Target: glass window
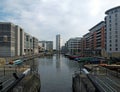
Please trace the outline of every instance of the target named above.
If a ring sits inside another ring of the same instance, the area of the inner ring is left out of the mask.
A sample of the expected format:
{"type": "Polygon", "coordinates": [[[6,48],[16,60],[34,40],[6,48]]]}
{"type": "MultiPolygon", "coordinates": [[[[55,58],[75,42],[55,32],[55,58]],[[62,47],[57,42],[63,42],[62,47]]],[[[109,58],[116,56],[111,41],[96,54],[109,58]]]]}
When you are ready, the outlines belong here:
{"type": "Polygon", "coordinates": [[[115,35],[116,39],[118,36],[119,35],[115,35]]]}
{"type": "Polygon", "coordinates": [[[117,14],[115,14],[115,17],[117,17],[117,14]]]}
{"type": "Polygon", "coordinates": [[[116,34],[119,32],[115,31],[116,34]]]}
{"type": "Polygon", "coordinates": [[[109,34],[111,35],[111,31],[109,34]]]}
{"type": "Polygon", "coordinates": [[[111,20],[108,21],[111,23],[111,20]]]}
{"type": "Polygon", "coordinates": [[[115,41],[116,42],[118,42],[117,38],[115,41]]]}
{"type": "Polygon", "coordinates": [[[117,22],[114,24],[117,25],[117,22]]]}
{"type": "Polygon", "coordinates": [[[112,50],[110,47],[110,52],[112,50]]]}
{"type": "Polygon", "coordinates": [[[111,19],[111,16],[108,17],[111,19]]]}
{"type": "Polygon", "coordinates": [[[108,25],[111,27],[111,24],[108,25]]]}
{"type": "Polygon", "coordinates": [[[110,40],[112,37],[113,36],[109,36],[110,40]]]}
{"type": "Polygon", "coordinates": [[[111,28],[108,29],[111,31],[111,28]]]}

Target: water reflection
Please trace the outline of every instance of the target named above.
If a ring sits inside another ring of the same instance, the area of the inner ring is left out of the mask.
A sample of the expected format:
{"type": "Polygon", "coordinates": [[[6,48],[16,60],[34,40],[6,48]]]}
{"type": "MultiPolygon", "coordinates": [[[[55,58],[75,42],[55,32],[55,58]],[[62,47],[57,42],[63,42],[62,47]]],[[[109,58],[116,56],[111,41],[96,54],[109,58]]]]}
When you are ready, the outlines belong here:
{"type": "Polygon", "coordinates": [[[60,54],[56,54],[56,67],[57,71],[61,72],[60,71],[61,62],[60,58],[60,54]]]}
{"type": "Polygon", "coordinates": [[[70,60],[66,58],[61,55],[57,54],[59,55],[56,55],[52,57],[46,57],[40,58],[38,59],[39,63],[39,68],[41,80],[41,92],[72,92],[72,75],[77,68],[78,70],[78,65],[77,63],[70,60]]]}

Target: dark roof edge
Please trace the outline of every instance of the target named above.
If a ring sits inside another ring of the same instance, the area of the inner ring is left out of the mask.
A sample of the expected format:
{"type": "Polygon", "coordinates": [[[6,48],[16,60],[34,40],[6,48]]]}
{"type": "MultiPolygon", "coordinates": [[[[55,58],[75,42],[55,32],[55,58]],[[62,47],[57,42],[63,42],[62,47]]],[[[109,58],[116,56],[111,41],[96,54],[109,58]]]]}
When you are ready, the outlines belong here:
{"type": "Polygon", "coordinates": [[[115,9],[120,8],[120,6],[119,6],[112,8],[106,11],[105,14],[109,14],[107,13],[115,9]]]}
{"type": "Polygon", "coordinates": [[[88,30],[90,31],[99,25],[106,22],[102,21],[100,22],[94,26],[90,29],[88,30]]]}

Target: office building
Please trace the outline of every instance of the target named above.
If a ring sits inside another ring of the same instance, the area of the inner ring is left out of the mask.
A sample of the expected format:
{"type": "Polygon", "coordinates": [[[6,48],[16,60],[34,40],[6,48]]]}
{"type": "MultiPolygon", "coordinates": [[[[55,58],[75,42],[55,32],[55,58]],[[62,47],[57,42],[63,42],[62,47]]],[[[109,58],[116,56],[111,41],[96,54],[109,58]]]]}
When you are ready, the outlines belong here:
{"type": "Polygon", "coordinates": [[[41,52],[53,52],[53,41],[39,41],[39,45],[41,49],[40,53],[41,52]]]}
{"type": "Polygon", "coordinates": [[[53,50],[53,41],[46,41],[46,50],[50,52],[54,51],[53,50]]]}
{"type": "Polygon", "coordinates": [[[24,32],[23,28],[22,28],[19,26],[9,22],[0,22],[0,56],[3,57],[19,56],[25,55],[38,54],[38,39],[32,36],[27,33],[24,32]]]}
{"type": "Polygon", "coordinates": [[[27,55],[33,54],[33,37],[27,33],[24,33],[24,40],[25,38],[24,43],[24,54],[27,55]]]}
{"type": "Polygon", "coordinates": [[[38,39],[35,37],[33,37],[33,52],[34,54],[38,54],[38,39]]]}
{"type": "Polygon", "coordinates": [[[0,22],[0,56],[15,56],[16,52],[15,51],[15,47],[16,41],[15,37],[16,25],[12,24],[14,23],[6,22],[0,22]]]}
{"type": "Polygon", "coordinates": [[[66,44],[67,50],[68,48],[68,53],[72,55],[78,55],[82,54],[81,51],[82,47],[81,49],[81,37],[75,37],[77,38],[72,38],[67,41],[66,44]]]}
{"type": "Polygon", "coordinates": [[[15,35],[15,41],[16,39],[15,43],[16,41],[15,48],[15,53],[16,51],[15,56],[20,56],[24,55],[24,32],[22,28],[18,26],[16,26],[15,35]]]}

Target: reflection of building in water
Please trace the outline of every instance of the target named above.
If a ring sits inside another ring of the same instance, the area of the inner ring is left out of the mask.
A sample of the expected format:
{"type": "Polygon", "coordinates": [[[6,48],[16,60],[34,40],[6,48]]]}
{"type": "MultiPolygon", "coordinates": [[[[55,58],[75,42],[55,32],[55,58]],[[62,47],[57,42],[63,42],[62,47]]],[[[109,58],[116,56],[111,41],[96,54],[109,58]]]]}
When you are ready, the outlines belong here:
{"type": "Polygon", "coordinates": [[[61,63],[60,58],[60,54],[56,54],[56,68],[59,72],[60,71],[61,63]]]}

